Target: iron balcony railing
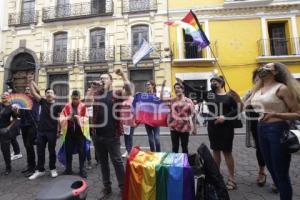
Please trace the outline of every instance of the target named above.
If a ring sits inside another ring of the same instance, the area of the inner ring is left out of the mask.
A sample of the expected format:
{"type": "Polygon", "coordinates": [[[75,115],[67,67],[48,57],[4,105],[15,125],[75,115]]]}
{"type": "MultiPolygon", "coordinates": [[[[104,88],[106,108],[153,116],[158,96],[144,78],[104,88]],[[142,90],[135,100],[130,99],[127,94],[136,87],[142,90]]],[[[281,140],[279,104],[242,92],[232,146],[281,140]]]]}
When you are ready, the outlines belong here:
{"type": "Polygon", "coordinates": [[[214,56],[218,56],[217,46],[217,42],[215,41],[213,42],[211,41],[210,47],[205,47],[207,48],[201,49],[197,44],[190,42],[179,43],[173,44],[172,51],[172,58],[175,59],[187,59],[185,60],[192,59],[201,59],[205,60],[210,59],[214,59],[214,56]]]}
{"type": "Polygon", "coordinates": [[[139,12],[156,11],[157,9],[157,0],[123,0],[122,3],[122,12],[125,13],[135,13],[139,12]]]}
{"type": "Polygon", "coordinates": [[[59,65],[74,64],[75,62],[76,56],[75,58],[76,51],[74,50],[67,50],[65,51],[57,51],[41,52],[40,55],[40,64],[43,65],[59,65]]]}
{"type": "Polygon", "coordinates": [[[79,63],[96,63],[103,62],[114,61],[115,59],[115,51],[114,46],[105,46],[107,47],[99,48],[91,48],[79,49],[77,52],[77,59],[79,63]]]}
{"type": "Polygon", "coordinates": [[[296,37],[298,38],[275,38],[265,39],[261,39],[257,41],[258,49],[259,56],[286,56],[297,55],[299,54],[300,38],[296,37]]]}
{"type": "MultiPolygon", "coordinates": [[[[120,54],[121,60],[132,60],[133,55],[140,49],[140,46],[130,45],[121,45],[120,48],[120,54]]],[[[150,45],[153,49],[153,51],[148,55],[143,58],[143,60],[148,59],[156,59],[161,57],[161,43],[151,43],[150,45]]]]}
{"type": "Polygon", "coordinates": [[[74,4],[68,4],[58,5],[53,7],[49,7],[43,8],[43,16],[42,18],[43,22],[49,22],[65,20],[69,20],[83,18],[87,18],[99,16],[109,16],[113,14],[113,1],[111,0],[102,1],[98,1],[94,1],[74,4]]]}
{"type": "Polygon", "coordinates": [[[38,20],[38,11],[30,10],[32,11],[27,11],[15,13],[11,13],[9,14],[8,25],[11,26],[26,26],[32,24],[37,24],[38,20]]]}

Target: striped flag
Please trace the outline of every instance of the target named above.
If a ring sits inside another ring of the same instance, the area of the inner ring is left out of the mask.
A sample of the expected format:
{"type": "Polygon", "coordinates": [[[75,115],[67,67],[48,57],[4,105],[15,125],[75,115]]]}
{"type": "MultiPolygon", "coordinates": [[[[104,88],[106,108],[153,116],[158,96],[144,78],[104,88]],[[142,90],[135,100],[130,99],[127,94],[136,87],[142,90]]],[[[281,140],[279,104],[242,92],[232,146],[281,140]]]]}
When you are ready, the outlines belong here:
{"type": "Polygon", "coordinates": [[[150,45],[144,38],[139,49],[133,56],[132,59],[134,65],[136,65],[139,61],[152,52],[153,52],[154,49],[150,45]]]}

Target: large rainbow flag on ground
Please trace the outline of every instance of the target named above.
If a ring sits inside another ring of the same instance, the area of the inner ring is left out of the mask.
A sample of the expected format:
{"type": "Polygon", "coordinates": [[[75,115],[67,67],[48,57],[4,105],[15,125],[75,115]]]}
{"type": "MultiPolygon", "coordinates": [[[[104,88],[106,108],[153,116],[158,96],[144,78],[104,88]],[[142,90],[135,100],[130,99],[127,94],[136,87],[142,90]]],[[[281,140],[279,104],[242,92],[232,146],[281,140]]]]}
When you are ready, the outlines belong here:
{"type": "MultiPolygon", "coordinates": [[[[68,122],[67,118],[72,112],[72,106],[71,104],[67,104],[63,109],[60,115],[59,122],[60,122],[62,137],[61,136],[62,141],[62,145],[58,153],[58,160],[64,165],[66,165],[66,153],[65,140],[67,132],[68,126],[68,122]]],[[[79,103],[78,107],[77,108],[77,112],[80,117],[79,121],[79,125],[83,134],[85,138],[84,145],[85,152],[87,153],[90,148],[91,140],[89,126],[89,120],[87,111],[86,107],[83,103],[79,103]]],[[[78,151],[78,147],[74,146],[73,149],[73,154],[76,154],[78,151]]]]}
{"type": "Polygon", "coordinates": [[[123,195],[123,200],[195,200],[194,177],[192,169],[189,164],[187,154],[179,153],[169,153],[143,152],[138,147],[132,148],[132,150],[127,160],[125,186],[123,195]]]}
{"type": "Polygon", "coordinates": [[[182,27],[185,31],[185,33],[191,35],[193,39],[193,43],[201,47],[202,48],[204,48],[210,45],[210,42],[205,34],[202,30],[199,22],[194,12],[191,10],[184,18],[178,21],[169,21],[164,24],[166,24],[170,26],[178,26],[182,27]]]}
{"type": "Polygon", "coordinates": [[[167,104],[161,101],[158,97],[153,94],[145,93],[137,93],[134,97],[133,104],[132,102],[133,108],[133,112],[135,115],[135,119],[137,124],[146,124],[155,127],[164,126],[168,126],[167,124],[167,120],[170,109],[167,104]]]}

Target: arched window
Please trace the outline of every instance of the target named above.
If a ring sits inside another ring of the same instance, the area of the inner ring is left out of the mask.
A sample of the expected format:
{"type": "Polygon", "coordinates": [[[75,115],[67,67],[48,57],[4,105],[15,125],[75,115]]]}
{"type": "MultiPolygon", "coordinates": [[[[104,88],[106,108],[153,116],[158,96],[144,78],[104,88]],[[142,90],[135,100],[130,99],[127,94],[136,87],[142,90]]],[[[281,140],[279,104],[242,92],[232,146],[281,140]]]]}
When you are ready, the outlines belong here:
{"type": "Polygon", "coordinates": [[[54,40],[53,57],[53,63],[59,63],[63,64],[67,62],[67,52],[68,48],[67,47],[68,37],[66,32],[60,32],[55,34],[54,35],[54,40]]]}
{"type": "Polygon", "coordinates": [[[97,29],[92,29],[90,32],[90,61],[100,61],[105,60],[105,29],[103,28],[95,28],[97,29]]]}

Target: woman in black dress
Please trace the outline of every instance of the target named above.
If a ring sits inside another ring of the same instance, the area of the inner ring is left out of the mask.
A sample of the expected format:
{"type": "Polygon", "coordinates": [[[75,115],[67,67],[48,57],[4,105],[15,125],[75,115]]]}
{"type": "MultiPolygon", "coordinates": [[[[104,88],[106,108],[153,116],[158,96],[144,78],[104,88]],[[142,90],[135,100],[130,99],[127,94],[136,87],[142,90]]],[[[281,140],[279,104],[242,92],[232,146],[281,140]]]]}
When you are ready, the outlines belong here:
{"type": "Polygon", "coordinates": [[[210,147],[213,151],[213,155],[214,159],[219,167],[221,163],[221,152],[223,153],[228,170],[229,174],[227,185],[227,190],[232,190],[237,188],[236,181],[234,173],[234,161],[232,153],[233,140],[234,136],[234,130],[233,119],[235,119],[238,113],[238,107],[236,102],[230,94],[226,93],[224,86],[225,86],[225,82],[222,76],[215,76],[210,80],[211,84],[211,91],[203,91],[195,89],[189,86],[183,82],[186,88],[188,88],[190,92],[194,92],[197,96],[197,100],[201,102],[204,100],[206,101],[209,110],[208,125],[207,127],[210,144],[210,147]]]}

